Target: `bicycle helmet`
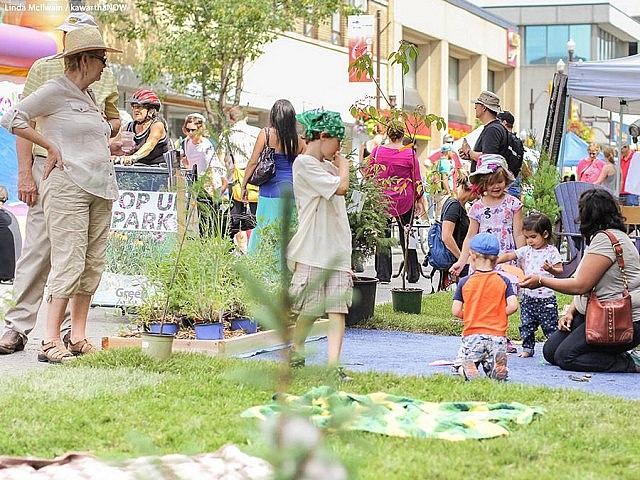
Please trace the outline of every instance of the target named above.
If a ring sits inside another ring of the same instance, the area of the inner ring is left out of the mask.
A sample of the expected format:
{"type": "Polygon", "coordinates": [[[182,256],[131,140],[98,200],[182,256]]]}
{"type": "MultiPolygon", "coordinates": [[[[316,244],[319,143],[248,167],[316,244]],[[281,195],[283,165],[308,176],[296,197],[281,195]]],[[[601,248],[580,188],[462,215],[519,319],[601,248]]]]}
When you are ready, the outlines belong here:
{"type": "Polygon", "coordinates": [[[158,97],[153,91],[146,89],[139,89],[129,98],[128,103],[132,104],[135,103],[151,107],[159,111],[161,107],[161,103],[158,97]]]}

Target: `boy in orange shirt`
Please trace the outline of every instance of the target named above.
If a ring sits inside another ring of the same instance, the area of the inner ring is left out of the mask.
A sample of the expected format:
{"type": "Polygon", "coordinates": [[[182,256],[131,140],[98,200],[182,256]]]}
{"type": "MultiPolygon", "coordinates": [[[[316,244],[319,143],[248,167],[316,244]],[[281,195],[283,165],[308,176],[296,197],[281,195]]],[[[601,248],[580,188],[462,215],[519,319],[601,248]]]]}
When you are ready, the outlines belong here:
{"type": "Polygon", "coordinates": [[[470,244],[470,263],[474,270],[472,274],[460,280],[453,298],[452,312],[454,316],[463,319],[462,343],[454,367],[468,381],[479,377],[478,365],[482,364],[485,374],[494,380],[506,381],[508,373],[506,356],[508,316],[516,311],[518,307],[517,297],[512,288],[510,281],[494,271],[500,248],[498,238],[488,233],[480,233],[473,237],[470,244]]]}

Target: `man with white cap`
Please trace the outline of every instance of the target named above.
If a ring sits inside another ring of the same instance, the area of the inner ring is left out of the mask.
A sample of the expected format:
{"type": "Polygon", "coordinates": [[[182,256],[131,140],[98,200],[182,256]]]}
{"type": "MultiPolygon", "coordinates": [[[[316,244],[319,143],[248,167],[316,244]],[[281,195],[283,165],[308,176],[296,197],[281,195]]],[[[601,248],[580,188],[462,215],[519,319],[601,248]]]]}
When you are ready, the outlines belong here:
{"type": "Polygon", "coordinates": [[[477,159],[483,154],[501,154],[506,142],[506,130],[496,115],[501,112],[500,101],[499,97],[495,93],[488,91],[482,91],[479,97],[473,101],[475,110],[475,116],[483,123],[484,127],[472,150],[465,139],[459,153],[461,158],[471,161],[471,172],[475,171],[477,159]]]}
{"type": "MultiPolygon", "coordinates": [[[[38,312],[42,301],[44,288],[50,269],[50,253],[51,247],[47,234],[42,203],[38,190],[42,172],[43,161],[34,161],[38,156],[42,160],[48,155],[46,150],[19,136],[16,140],[16,148],[18,159],[18,198],[30,207],[27,217],[25,243],[22,255],[17,263],[13,294],[16,304],[5,314],[5,329],[0,341],[0,354],[10,354],[24,349],[28,335],[35,326],[38,312]]],[[[118,132],[120,127],[120,119],[117,107],[118,92],[114,76],[111,70],[107,67],[103,70],[100,80],[92,84],[91,89],[99,106],[110,125],[112,137],[118,132]]],[[[23,91],[23,100],[48,80],[62,76],[64,72],[64,64],[62,59],[55,59],[51,56],[36,60],[29,71],[23,91]]],[[[63,46],[67,33],[78,28],[89,27],[98,28],[92,16],[80,12],[69,15],[63,24],[57,28],[63,32],[63,46]]],[[[65,338],[70,329],[70,316],[67,309],[61,329],[65,338]]],[[[31,121],[31,126],[37,127],[36,122],[31,121]]]]}

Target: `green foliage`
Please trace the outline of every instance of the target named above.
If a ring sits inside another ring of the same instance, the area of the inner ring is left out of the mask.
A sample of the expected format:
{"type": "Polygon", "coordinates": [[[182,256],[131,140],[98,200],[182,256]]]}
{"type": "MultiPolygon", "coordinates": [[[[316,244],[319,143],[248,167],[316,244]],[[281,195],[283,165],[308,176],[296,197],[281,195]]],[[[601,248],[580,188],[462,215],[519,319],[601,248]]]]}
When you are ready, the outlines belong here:
{"type": "Polygon", "coordinates": [[[145,275],[149,266],[164,258],[176,247],[176,233],[124,231],[111,231],[107,240],[105,271],[125,275],[145,275]]]}
{"type": "Polygon", "coordinates": [[[335,12],[347,7],[342,0],[281,0],[266,2],[262,0],[132,0],[134,14],[120,13],[110,13],[103,20],[113,26],[118,36],[143,44],[146,51],[141,56],[140,73],[144,83],[166,82],[177,91],[201,97],[205,104],[209,119],[217,133],[223,119],[222,110],[227,101],[238,102],[243,82],[243,67],[262,54],[264,45],[273,40],[282,32],[294,30],[297,20],[302,18],[306,21],[315,24],[325,21],[335,12]]]}
{"type": "Polygon", "coordinates": [[[386,232],[388,225],[388,217],[386,213],[389,202],[388,196],[384,192],[384,182],[375,179],[376,173],[372,168],[366,169],[359,165],[352,165],[350,172],[349,189],[348,198],[354,199],[354,191],[362,195],[361,210],[354,208],[348,208],[348,218],[352,235],[352,267],[374,254],[377,248],[389,248],[397,243],[394,239],[386,237],[386,232]]]}
{"type": "Polygon", "coordinates": [[[554,192],[554,188],[560,183],[560,176],[556,167],[550,160],[547,152],[542,150],[538,167],[529,180],[530,193],[525,195],[524,204],[526,214],[534,211],[538,211],[548,216],[553,224],[557,219],[561,209],[558,204],[554,192]]]}
{"type": "Polygon", "coordinates": [[[139,313],[142,317],[164,310],[165,305],[168,301],[168,315],[180,314],[207,322],[220,320],[225,310],[233,308],[240,308],[245,301],[240,295],[242,291],[234,267],[238,257],[233,253],[234,247],[230,240],[213,236],[186,239],[181,250],[175,249],[168,255],[149,265],[147,275],[150,285],[154,285],[155,293],[149,296],[139,313]]]}
{"type": "MultiPolygon", "coordinates": [[[[415,143],[416,134],[423,126],[430,127],[433,123],[439,131],[447,127],[444,118],[431,114],[426,113],[425,106],[419,105],[411,111],[393,106],[373,74],[373,60],[369,54],[362,54],[353,62],[349,66],[349,70],[354,70],[358,76],[367,75],[375,82],[377,92],[390,106],[389,110],[381,111],[370,105],[370,98],[356,100],[350,108],[351,115],[357,119],[367,121],[372,120],[388,128],[394,124],[401,123],[405,128],[405,136],[409,138],[411,144],[415,143]]],[[[402,89],[404,94],[404,75],[410,71],[409,59],[417,59],[417,47],[411,43],[401,40],[398,49],[389,55],[390,65],[399,65],[403,71],[402,82],[402,89]]],[[[412,172],[411,178],[406,182],[398,183],[396,178],[396,188],[403,191],[409,182],[420,177],[420,172],[412,172]]],[[[408,265],[408,247],[409,235],[405,235],[404,263],[408,265]]],[[[402,288],[405,290],[408,271],[405,267],[402,277],[402,288]]],[[[415,212],[414,212],[407,226],[413,226],[415,212]]],[[[417,187],[421,193],[422,186],[421,182],[417,187]]],[[[399,228],[406,228],[407,225],[400,225],[399,228]]],[[[406,147],[411,148],[412,144],[406,147]]]]}

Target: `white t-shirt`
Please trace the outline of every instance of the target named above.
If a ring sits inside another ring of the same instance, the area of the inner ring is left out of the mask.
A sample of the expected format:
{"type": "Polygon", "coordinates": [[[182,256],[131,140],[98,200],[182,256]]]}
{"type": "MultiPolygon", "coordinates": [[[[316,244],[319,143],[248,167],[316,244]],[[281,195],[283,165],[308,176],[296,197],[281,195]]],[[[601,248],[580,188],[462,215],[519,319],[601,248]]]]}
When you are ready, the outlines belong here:
{"type": "Polygon", "coordinates": [[[327,160],[320,161],[311,155],[302,154],[297,156],[293,164],[293,185],[298,217],[298,229],[288,245],[288,258],[291,268],[297,262],[316,267],[349,272],[351,268],[351,234],[346,209],[345,197],[335,194],[340,182],[337,167],[327,160]]]}
{"type": "MultiPolygon", "coordinates": [[[[549,245],[541,249],[536,249],[527,245],[517,249],[515,252],[519,263],[524,271],[525,275],[539,275],[545,277],[553,277],[553,275],[542,268],[546,260],[551,266],[562,262],[562,257],[555,246],[549,245]]],[[[523,289],[523,293],[528,296],[536,298],[546,298],[554,296],[554,291],[546,287],[541,287],[534,289],[523,289]]]]}
{"type": "Polygon", "coordinates": [[[245,169],[251,156],[258,136],[260,132],[260,128],[248,125],[245,120],[240,120],[232,126],[229,137],[229,143],[232,150],[234,163],[238,169],[245,169]]]}
{"type": "Polygon", "coordinates": [[[208,138],[202,138],[201,142],[197,144],[193,143],[190,138],[185,141],[185,153],[190,169],[193,165],[197,165],[198,176],[203,175],[211,166],[212,161],[215,156],[215,148],[208,138]]]}

